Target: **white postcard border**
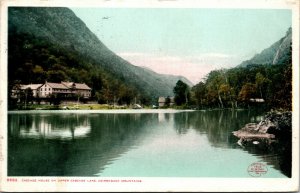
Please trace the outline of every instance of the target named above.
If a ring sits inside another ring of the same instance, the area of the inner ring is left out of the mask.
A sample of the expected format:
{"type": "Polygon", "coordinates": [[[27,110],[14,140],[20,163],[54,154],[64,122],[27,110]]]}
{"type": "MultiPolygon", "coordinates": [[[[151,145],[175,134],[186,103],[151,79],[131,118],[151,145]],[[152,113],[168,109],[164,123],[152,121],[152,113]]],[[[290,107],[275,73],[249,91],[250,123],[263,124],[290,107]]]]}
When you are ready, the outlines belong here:
{"type": "Polygon", "coordinates": [[[82,1],[38,0],[5,0],[1,2],[1,34],[0,38],[1,42],[0,90],[0,121],[1,125],[0,134],[0,160],[1,166],[0,187],[0,191],[8,191],[12,192],[23,191],[66,191],[70,192],[83,191],[120,191],[124,192],[133,191],[197,191],[216,192],[220,191],[224,192],[243,191],[274,191],[278,192],[289,191],[297,191],[299,184],[299,0],[275,0],[271,1],[253,0],[202,0],[204,1],[190,0],[167,1],[161,0],[124,0],[82,1]],[[14,176],[10,182],[6,175],[7,171],[7,102],[6,98],[7,96],[7,6],[21,6],[82,7],[116,7],[173,8],[229,8],[268,9],[292,9],[293,31],[293,116],[293,131],[292,146],[293,150],[292,157],[292,178],[287,179],[263,178],[159,178],[144,178],[138,177],[134,178],[130,177],[121,178],[77,177],[17,177],[18,182],[13,182],[14,176]],[[96,178],[97,182],[87,182],[96,178]],[[73,182],[65,182],[65,180],[73,180],[73,182]],[[85,183],[80,181],[85,179],[85,183]],[[34,180],[37,182],[29,182],[34,180]]]}

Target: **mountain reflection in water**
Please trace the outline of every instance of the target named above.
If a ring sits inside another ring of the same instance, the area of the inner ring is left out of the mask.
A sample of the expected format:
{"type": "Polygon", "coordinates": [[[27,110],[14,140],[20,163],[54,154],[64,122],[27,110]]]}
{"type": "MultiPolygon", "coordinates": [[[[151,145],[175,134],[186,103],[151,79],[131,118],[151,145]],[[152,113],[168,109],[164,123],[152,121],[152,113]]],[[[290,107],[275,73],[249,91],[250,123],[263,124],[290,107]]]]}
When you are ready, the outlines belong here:
{"type": "MultiPolygon", "coordinates": [[[[233,136],[231,132],[239,129],[251,121],[258,121],[262,118],[263,112],[249,111],[204,111],[169,113],[161,113],[158,109],[157,113],[138,113],[107,114],[51,113],[27,113],[19,114],[9,113],[8,118],[8,176],[70,176],[119,175],[111,172],[115,169],[120,171],[120,175],[133,176],[180,176],[179,169],[174,173],[170,170],[162,171],[162,173],[153,173],[145,171],[139,173],[133,170],[121,172],[117,167],[119,162],[123,169],[128,164],[128,168],[137,163],[128,163],[127,156],[133,161],[139,160],[140,164],[150,162],[155,167],[160,166],[169,154],[185,162],[189,159],[195,159],[193,163],[198,163],[190,171],[197,171],[200,173],[185,173],[184,176],[201,176],[205,177],[208,173],[201,173],[200,167],[203,160],[181,156],[187,152],[181,152],[179,147],[183,145],[190,145],[190,151],[196,151],[195,154],[203,155],[205,151],[221,149],[238,153],[253,155],[249,159],[254,156],[266,163],[272,168],[283,173],[286,173],[279,162],[283,159],[275,151],[266,149],[259,151],[246,150],[237,145],[237,138],[233,136]],[[205,142],[203,137],[207,138],[208,144],[207,149],[194,148],[205,142]],[[149,144],[158,143],[159,148],[155,149],[149,144]],[[166,152],[160,153],[164,147],[172,148],[166,152]],[[134,154],[135,150],[143,154],[134,154]],[[194,140],[189,142],[191,135],[194,140]]],[[[227,175],[227,172],[208,174],[217,177],[227,175]]],[[[248,175],[238,171],[233,177],[250,177],[241,175],[248,175]]],[[[172,167],[176,168],[178,164],[175,159],[172,167]]]]}

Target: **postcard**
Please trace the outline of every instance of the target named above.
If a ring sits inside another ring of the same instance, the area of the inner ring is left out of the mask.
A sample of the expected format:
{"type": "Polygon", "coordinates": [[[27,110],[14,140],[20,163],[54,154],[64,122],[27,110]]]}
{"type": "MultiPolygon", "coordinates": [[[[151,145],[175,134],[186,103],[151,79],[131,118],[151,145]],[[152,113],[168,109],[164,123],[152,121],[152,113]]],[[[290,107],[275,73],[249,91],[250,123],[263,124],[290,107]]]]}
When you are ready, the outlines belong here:
{"type": "Polygon", "coordinates": [[[131,1],[105,0],[97,1],[19,0],[3,0],[1,4],[1,35],[0,134],[0,190],[12,192],[28,191],[47,192],[170,192],[271,192],[299,191],[299,0],[275,0],[271,1],[251,0],[187,0],[147,0],[131,1]]]}

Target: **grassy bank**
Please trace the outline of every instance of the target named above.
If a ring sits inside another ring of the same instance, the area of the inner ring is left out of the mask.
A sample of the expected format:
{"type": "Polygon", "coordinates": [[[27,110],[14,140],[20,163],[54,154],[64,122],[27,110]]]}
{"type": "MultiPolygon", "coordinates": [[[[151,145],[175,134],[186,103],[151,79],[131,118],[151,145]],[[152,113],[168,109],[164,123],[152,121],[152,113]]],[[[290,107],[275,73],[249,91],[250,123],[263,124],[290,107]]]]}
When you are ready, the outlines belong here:
{"type": "MultiPolygon", "coordinates": [[[[120,109],[133,109],[133,106],[131,105],[122,105],[124,106],[117,105],[99,104],[63,104],[57,105],[39,104],[30,104],[25,107],[24,105],[20,106],[16,106],[18,107],[14,109],[8,109],[11,110],[101,110],[120,109]]],[[[151,107],[149,106],[143,106],[143,109],[151,109],[151,107]]]]}

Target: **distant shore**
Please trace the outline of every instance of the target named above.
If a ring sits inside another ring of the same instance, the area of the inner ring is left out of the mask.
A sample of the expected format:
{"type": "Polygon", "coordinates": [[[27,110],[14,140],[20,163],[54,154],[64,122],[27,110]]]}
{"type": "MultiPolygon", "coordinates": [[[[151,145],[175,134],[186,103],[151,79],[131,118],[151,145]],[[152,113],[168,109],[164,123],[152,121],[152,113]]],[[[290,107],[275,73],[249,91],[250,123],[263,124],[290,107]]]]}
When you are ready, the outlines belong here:
{"type": "Polygon", "coordinates": [[[89,104],[75,103],[71,103],[69,104],[61,104],[57,105],[43,104],[30,104],[25,107],[24,105],[20,106],[19,106],[15,109],[8,109],[11,110],[17,110],[15,111],[24,110],[101,110],[120,109],[129,109],[132,107],[130,106],[123,105],[123,106],[118,105],[100,104],[89,104]]]}
{"type": "Polygon", "coordinates": [[[145,113],[168,113],[187,112],[191,112],[196,110],[188,110],[168,109],[114,109],[106,110],[108,109],[104,110],[14,110],[8,111],[8,114],[12,114],[35,113],[79,113],[77,114],[86,113],[96,113],[114,114],[126,114],[145,113]]]}
{"type": "Polygon", "coordinates": [[[56,112],[60,111],[75,112],[81,111],[90,112],[90,111],[95,112],[100,112],[102,111],[106,113],[109,112],[113,112],[118,111],[122,112],[127,111],[131,111],[131,110],[135,111],[139,110],[150,112],[152,111],[156,113],[158,109],[160,112],[167,111],[194,111],[196,110],[201,111],[224,110],[233,110],[237,111],[244,110],[256,109],[258,107],[250,108],[204,108],[200,108],[185,106],[186,105],[181,106],[177,106],[175,105],[167,107],[168,106],[159,107],[155,105],[151,106],[147,105],[138,105],[137,109],[135,105],[122,105],[100,104],[92,104],[72,103],[70,104],[51,105],[47,104],[31,104],[26,106],[26,108],[23,106],[19,106],[18,108],[12,109],[8,109],[9,112],[29,112],[33,111],[36,112],[48,112],[52,111],[56,112]]]}

